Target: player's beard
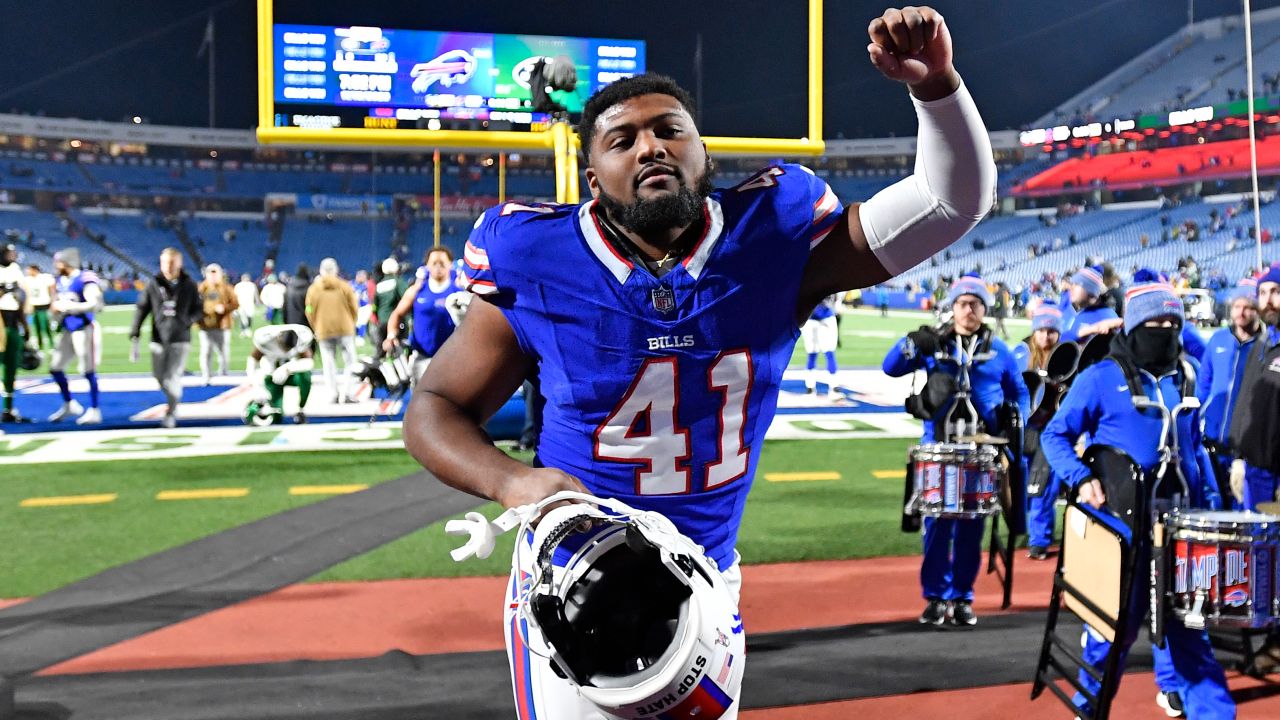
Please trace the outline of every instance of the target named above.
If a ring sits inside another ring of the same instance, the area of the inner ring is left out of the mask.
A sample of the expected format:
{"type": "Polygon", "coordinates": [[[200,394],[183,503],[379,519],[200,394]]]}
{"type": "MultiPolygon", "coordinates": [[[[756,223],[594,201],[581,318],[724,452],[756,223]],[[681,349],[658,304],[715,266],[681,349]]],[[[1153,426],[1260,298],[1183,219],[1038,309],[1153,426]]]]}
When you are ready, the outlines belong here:
{"type": "Polygon", "coordinates": [[[705,200],[713,189],[712,180],[715,170],[709,155],[703,173],[692,189],[681,182],[674,193],[667,193],[653,199],[636,198],[632,203],[626,204],[602,191],[599,196],[599,200],[611,219],[623,228],[643,237],[690,225],[703,217],[705,200]]]}
{"type": "Polygon", "coordinates": [[[1280,308],[1274,307],[1269,305],[1262,309],[1259,314],[1263,323],[1269,327],[1275,327],[1280,324],[1280,308]]]}

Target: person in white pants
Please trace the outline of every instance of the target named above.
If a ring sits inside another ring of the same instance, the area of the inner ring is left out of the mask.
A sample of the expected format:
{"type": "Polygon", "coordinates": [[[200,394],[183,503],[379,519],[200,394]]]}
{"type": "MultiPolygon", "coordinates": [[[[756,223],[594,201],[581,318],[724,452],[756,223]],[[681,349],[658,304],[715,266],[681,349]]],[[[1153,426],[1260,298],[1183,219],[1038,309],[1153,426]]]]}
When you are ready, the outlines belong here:
{"type": "Polygon", "coordinates": [[[258,291],[249,274],[241,274],[240,282],[234,286],[234,292],[239,306],[235,312],[235,316],[240,328],[242,337],[251,337],[253,317],[258,303],[258,291]]]}
{"type": "Polygon", "coordinates": [[[221,267],[214,262],[205,267],[204,278],[199,287],[203,310],[199,323],[200,350],[199,365],[203,384],[210,385],[213,361],[216,355],[219,376],[225,376],[229,370],[229,351],[232,314],[238,309],[239,304],[232,286],[226,281],[221,267]]]}
{"type": "Polygon", "coordinates": [[[332,403],[351,402],[349,394],[350,375],[349,370],[356,360],[355,324],[358,313],[357,299],[351,284],[339,278],[337,262],[331,258],[325,258],[320,265],[320,274],[308,289],[305,298],[306,317],[317,339],[324,368],[324,373],[332,403]],[[340,351],[342,355],[342,376],[338,375],[336,355],[340,351]]]}
{"type": "Polygon", "coordinates": [[[835,353],[838,343],[838,322],[835,311],[837,297],[833,295],[824,299],[814,310],[801,328],[801,338],[807,358],[805,381],[807,393],[815,393],[819,373],[816,368],[817,357],[820,353],[825,355],[829,393],[835,394],[837,366],[835,353]]]}

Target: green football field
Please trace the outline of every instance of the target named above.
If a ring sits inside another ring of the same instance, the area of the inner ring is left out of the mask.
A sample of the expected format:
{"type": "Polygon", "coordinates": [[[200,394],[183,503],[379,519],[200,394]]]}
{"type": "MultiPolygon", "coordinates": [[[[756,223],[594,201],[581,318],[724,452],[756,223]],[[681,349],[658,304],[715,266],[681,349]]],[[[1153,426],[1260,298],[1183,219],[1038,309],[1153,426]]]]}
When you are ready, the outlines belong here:
{"type": "MultiPolygon", "coordinates": [[[[0,547],[6,548],[0,568],[0,597],[27,597],[45,592],[108,568],[319,499],[324,496],[290,494],[289,487],[321,483],[377,483],[415,472],[419,466],[403,451],[291,453],[172,459],[148,463],[132,461],[4,466],[0,494],[0,547]],[[247,488],[249,492],[237,498],[157,500],[160,491],[231,488],[247,488]],[[114,500],[91,505],[57,506],[23,506],[24,499],[114,493],[114,500]]],[[[919,550],[919,537],[898,531],[902,486],[900,477],[877,479],[873,473],[901,471],[909,440],[861,440],[767,441],[747,507],[739,548],[747,563],[910,554],[919,550]],[[839,473],[839,479],[773,481],[774,473],[817,473],[839,473]]],[[[506,574],[514,535],[505,536],[489,560],[455,564],[447,553],[461,541],[443,533],[443,521],[323,572],[315,580],[355,580],[413,577],[506,574]]],[[[497,505],[481,508],[490,518],[498,514],[497,505]]]]}
{"type": "MultiPolygon", "coordinates": [[[[324,496],[289,494],[295,485],[383,482],[418,470],[416,463],[403,451],[376,450],[185,458],[157,462],[117,461],[47,465],[6,465],[0,471],[0,547],[7,548],[0,561],[0,597],[30,597],[123,563],[319,499],[324,496]],[[27,507],[21,503],[32,498],[113,493],[112,501],[93,505],[27,507]],[[193,500],[157,500],[161,491],[227,488],[248,488],[241,497],[193,500]]],[[[901,471],[910,440],[853,440],[767,441],[746,510],[739,547],[746,563],[911,554],[919,551],[919,536],[900,533],[901,471]],[[840,479],[775,481],[770,476],[789,473],[837,473],[840,479]]],[[[492,574],[507,573],[512,539],[509,535],[489,560],[454,564],[447,553],[459,541],[445,535],[441,522],[323,572],[316,581],[492,574]]],[[[843,367],[878,365],[893,341],[930,318],[924,314],[899,312],[882,319],[877,312],[858,310],[843,316],[838,361],[843,367]]],[[[103,373],[146,372],[148,363],[129,364],[127,333],[132,312],[125,308],[102,313],[104,334],[103,373]]],[[[232,368],[242,368],[249,341],[236,336],[232,339],[232,368]]],[[[1026,323],[1010,323],[1011,333],[1025,332],[1026,323]]],[[[792,364],[803,364],[805,358],[798,348],[792,364]]],[[[490,505],[482,511],[495,516],[498,507],[490,505]]],[[[194,343],[190,369],[196,370],[194,343]]]]}
{"type": "MultiPolygon", "coordinates": [[[[837,362],[841,367],[879,365],[888,350],[896,340],[923,323],[932,322],[930,314],[895,310],[890,317],[882,318],[875,310],[859,309],[843,315],[840,322],[840,346],[837,351],[837,362]]],[[[102,359],[99,374],[148,373],[150,369],[145,343],[149,331],[144,323],[141,358],[138,363],[129,363],[130,344],[128,337],[134,309],[130,306],[113,306],[99,314],[103,338],[102,359]]],[[[230,350],[230,370],[243,373],[246,358],[251,349],[251,342],[233,329],[230,350]]],[[[188,371],[198,373],[199,340],[193,331],[191,351],[188,361],[188,371]]],[[[1011,341],[1016,341],[1024,335],[1029,325],[1026,321],[1012,320],[1008,323],[1011,341]]],[[[798,342],[791,366],[802,366],[806,359],[798,342]]],[[[357,351],[359,355],[372,354],[371,346],[359,343],[357,351]]],[[[260,314],[255,320],[255,328],[264,323],[260,314]]],[[[34,374],[47,372],[43,368],[34,374]]],[[[825,367],[821,360],[818,367],[825,367]]]]}

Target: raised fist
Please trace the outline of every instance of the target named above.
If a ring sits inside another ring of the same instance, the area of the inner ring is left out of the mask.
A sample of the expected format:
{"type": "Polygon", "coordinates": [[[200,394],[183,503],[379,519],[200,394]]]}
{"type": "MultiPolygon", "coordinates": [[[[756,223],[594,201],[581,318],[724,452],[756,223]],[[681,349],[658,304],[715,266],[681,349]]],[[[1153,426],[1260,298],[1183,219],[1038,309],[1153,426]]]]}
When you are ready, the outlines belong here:
{"type": "Polygon", "coordinates": [[[944,77],[954,72],[952,41],[942,16],[932,8],[908,6],[900,9],[889,8],[879,17],[872,20],[868,28],[870,39],[868,51],[872,63],[886,78],[912,85],[918,85],[931,79],[944,77]]]}

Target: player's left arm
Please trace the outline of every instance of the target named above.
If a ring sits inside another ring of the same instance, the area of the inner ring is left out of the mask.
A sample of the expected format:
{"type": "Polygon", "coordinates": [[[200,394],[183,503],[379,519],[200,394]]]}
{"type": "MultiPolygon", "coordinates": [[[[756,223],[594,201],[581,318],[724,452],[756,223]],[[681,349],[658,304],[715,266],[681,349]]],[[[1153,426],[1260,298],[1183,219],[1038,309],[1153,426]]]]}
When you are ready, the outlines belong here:
{"type": "Polygon", "coordinates": [[[813,250],[806,268],[797,316],[804,314],[825,294],[872,286],[904,272],[957,241],[989,211],[995,200],[996,169],[987,132],[974,102],[953,66],[952,40],[942,16],[930,7],[910,7],[888,10],[870,23],[868,52],[873,65],[887,78],[907,85],[919,120],[915,172],[860,204],[848,206],[843,221],[813,250]]]}
{"type": "Polygon", "coordinates": [[[80,314],[101,311],[104,306],[104,295],[97,282],[89,282],[84,285],[82,292],[84,301],[62,300],[55,301],[56,309],[63,314],[80,314]]]}

